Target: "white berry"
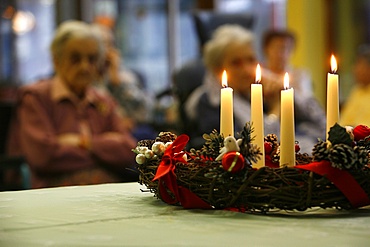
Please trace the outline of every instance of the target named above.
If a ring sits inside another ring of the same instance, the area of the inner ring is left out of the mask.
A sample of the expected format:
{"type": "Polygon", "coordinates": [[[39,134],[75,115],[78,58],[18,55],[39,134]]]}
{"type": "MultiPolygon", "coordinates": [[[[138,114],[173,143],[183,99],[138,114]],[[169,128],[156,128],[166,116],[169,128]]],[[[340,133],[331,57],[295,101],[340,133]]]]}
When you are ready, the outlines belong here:
{"type": "Polygon", "coordinates": [[[165,150],[165,146],[163,142],[155,142],[152,146],[152,150],[154,153],[158,155],[162,154],[165,150]]]}
{"type": "Polygon", "coordinates": [[[145,157],[149,159],[150,159],[154,156],[154,152],[151,150],[147,150],[145,153],[145,157]]]}
{"type": "Polygon", "coordinates": [[[149,151],[148,147],[141,146],[136,148],[139,153],[144,154],[148,149],[149,151]]]}
{"type": "Polygon", "coordinates": [[[140,154],[136,155],[136,159],[135,157],[137,163],[140,164],[144,164],[146,160],[146,158],[144,154],[140,154]]]}

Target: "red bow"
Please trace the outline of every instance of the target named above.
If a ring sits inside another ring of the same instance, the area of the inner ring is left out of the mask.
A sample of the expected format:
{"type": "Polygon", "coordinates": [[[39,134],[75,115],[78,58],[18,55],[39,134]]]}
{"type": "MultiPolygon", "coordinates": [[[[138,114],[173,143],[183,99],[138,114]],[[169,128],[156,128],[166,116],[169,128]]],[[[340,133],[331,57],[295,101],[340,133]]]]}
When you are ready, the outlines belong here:
{"type": "Polygon", "coordinates": [[[175,166],[177,162],[187,163],[186,162],[186,161],[183,157],[185,153],[183,150],[190,138],[186,135],[181,135],[175,140],[174,140],[172,144],[168,146],[168,147],[165,151],[161,162],[158,167],[156,174],[153,180],[154,181],[170,173],[174,175],[175,166]]]}
{"type": "Polygon", "coordinates": [[[201,199],[191,191],[181,186],[178,186],[175,173],[176,163],[180,162],[187,163],[184,157],[185,152],[183,151],[186,145],[189,140],[188,136],[183,134],[178,137],[165,151],[160,164],[159,165],[155,176],[152,181],[159,180],[159,192],[161,196],[162,200],[169,204],[177,204],[179,201],[184,208],[196,208],[211,209],[212,207],[201,199]],[[168,193],[168,189],[173,193],[174,197],[168,193]]]}
{"type": "Polygon", "coordinates": [[[294,167],[305,170],[311,171],[322,176],[324,176],[332,182],[347,198],[351,204],[354,208],[358,208],[364,206],[370,205],[370,199],[366,193],[349,172],[332,167],[329,161],[322,161],[318,162],[314,162],[306,165],[298,165],[294,167]]]}

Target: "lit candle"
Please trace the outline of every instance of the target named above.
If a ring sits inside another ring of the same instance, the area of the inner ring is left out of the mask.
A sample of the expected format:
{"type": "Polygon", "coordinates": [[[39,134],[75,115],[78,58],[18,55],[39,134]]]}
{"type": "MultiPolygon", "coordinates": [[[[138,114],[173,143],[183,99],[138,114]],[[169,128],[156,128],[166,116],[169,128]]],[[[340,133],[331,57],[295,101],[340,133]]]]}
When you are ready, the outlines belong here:
{"type": "Polygon", "coordinates": [[[222,84],[221,95],[220,116],[220,134],[221,134],[225,137],[230,136],[234,136],[233,111],[233,89],[227,86],[227,76],[226,71],[223,71],[222,78],[222,84]]]}
{"type": "Polygon", "coordinates": [[[331,72],[333,73],[328,73],[327,78],[327,117],[326,122],[327,120],[326,130],[327,136],[330,129],[333,126],[339,121],[339,88],[338,83],[339,79],[337,74],[334,73],[337,71],[337,63],[335,58],[333,54],[331,57],[331,72]]]}
{"type": "Polygon", "coordinates": [[[262,155],[261,159],[257,161],[258,162],[252,166],[258,168],[265,166],[265,162],[264,141],[264,130],[263,107],[262,87],[261,80],[261,69],[258,63],[256,70],[256,78],[255,83],[251,84],[251,120],[254,131],[252,135],[254,134],[254,139],[253,137],[252,143],[256,145],[261,149],[262,155]]]}
{"type": "Polygon", "coordinates": [[[286,166],[291,167],[295,165],[295,137],[294,114],[294,92],[293,88],[289,88],[289,77],[287,72],[284,77],[284,90],[281,91],[281,104],[280,127],[280,167],[286,166]]]}

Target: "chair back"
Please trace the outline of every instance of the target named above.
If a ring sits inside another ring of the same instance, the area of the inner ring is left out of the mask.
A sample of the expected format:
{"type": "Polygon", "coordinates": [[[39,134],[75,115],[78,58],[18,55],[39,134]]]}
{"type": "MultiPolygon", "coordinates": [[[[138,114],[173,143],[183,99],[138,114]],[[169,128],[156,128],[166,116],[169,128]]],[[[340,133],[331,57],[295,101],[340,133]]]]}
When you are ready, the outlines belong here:
{"type": "Polygon", "coordinates": [[[0,102],[0,154],[5,154],[6,152],[6,147],[8,138],[10,123],[12,116],[12,115],[14,108],[14,104],[9,102],[0,102]]]}
{"type": "Polygon", "coordinates": [[[0,100],[0,191],[9,190],[29,189],[31,187],[30,176],[30,172],[28,167],[23,156],[12,156],[8,155],[7,150],[8,141],[10,136],[10,132],[12,121],[15,111],[16,105],[15,101],[4,100],[0,100]]]}
{"type": "Polygon", "coordinates": [[[213,32],[220,26],[226,24],[237,24],[247,29],[251,30],[253,27],[255,17],[253,15],[246,13],[222,13],[211,11],[197,11],[193,13],[193,19],[198,37],[199,42],[202,47],[211,37],[213,32]]]}

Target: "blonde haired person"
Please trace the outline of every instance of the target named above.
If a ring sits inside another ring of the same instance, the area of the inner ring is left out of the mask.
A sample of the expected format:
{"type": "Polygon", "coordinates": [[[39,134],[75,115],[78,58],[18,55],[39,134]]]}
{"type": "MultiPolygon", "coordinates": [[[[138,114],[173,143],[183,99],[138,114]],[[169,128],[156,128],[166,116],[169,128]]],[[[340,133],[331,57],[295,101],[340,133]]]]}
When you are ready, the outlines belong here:
{"type": "Polygon", "coordinates": [[[122,124],[122,118],[117,114],[116,105],[112,98],[100,93],[92,87],[92,83],[97,79],[98,73],[97,69],[102,61],[103,47],[101,39],[96,35],[88,24],[78,21],[68,21],[61,24],[56,31],[50,47],[55,71],[55,75],[50,79],[39,81],[21,88],[20,92],[15,125],[14,126],[15,133],[10,144],[11,150],[23,154],[30,167],[32,178],[31,182],[33,188],[128,181],[137,181],[137,174],[132,172],[134,165],[134,156],[131,150],[136,145],[136,141],[122,124]]]}

